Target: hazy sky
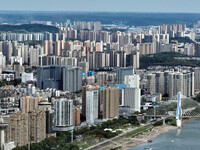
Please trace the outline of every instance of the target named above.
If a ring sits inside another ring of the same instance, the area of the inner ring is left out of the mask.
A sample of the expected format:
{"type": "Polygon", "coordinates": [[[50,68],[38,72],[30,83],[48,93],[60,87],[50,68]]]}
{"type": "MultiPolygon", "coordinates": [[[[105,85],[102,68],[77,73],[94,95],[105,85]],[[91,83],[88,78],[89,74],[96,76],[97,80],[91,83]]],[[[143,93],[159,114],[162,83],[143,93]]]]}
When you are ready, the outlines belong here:
{"type": "Polygon", "coordinates": [[[0,10],[19,10],[48,11],[105,11],[126,12],[195,12],[200,13],[200,0],[0,0],[0,10]]]}

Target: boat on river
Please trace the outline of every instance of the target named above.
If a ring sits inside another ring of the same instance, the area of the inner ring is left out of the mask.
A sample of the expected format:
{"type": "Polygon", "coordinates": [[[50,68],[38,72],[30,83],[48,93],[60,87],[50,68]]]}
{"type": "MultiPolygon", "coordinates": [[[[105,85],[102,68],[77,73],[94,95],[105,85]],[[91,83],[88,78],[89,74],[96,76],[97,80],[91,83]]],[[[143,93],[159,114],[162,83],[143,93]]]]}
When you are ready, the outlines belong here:
{"type": "Polygon", "coordinates": [[[150,147],[145,147],[144,150],[152,150],[152,148],[150,147]]]}

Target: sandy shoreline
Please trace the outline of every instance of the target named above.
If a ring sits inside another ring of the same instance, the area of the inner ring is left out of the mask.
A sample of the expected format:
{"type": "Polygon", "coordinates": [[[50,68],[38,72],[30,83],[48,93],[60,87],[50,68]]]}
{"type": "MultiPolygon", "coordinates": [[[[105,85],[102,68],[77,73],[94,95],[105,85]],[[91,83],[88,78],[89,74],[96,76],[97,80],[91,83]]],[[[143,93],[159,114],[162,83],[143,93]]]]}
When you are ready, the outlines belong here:
{"type": "Polygon", "coordinates": [[[151,131],[145,132],[142,133],[137,136],[132,138],[133,137],[123,137],[116,140],[112,140],[109,145],[108,145],[99,149],[104,150],[109,150],[115,148],[119,148],[116,150],[127,150],[131,148],[135,147],[140,144],[147,142],[147,140],[153,139],[154,138],[162,134],[171,131],[169,130],[177,129],[177,127],[175,126],[168,125],[164,125],[162,126],[154,127],[151,131]]]}
{"type": "MultiPolygon", "coordinates": [[[[127,150],[131,148],[135,147],[140,144],[147,142],[147,140],[155,138],[160,135],[170,131],[171,130],[178,129],[178,127],[169,125],[162,125],[164,126],[160,126],[153,129],[155,130],[145,133],[147,134],[140,135],[132,141],[134,143],[126,145],[124,144],[122,147],[123,150],[127,150]]],[[[184,124],[189,122],[190,121],[195,119],[189,119],[187,120],[183,120],[182,122],[183,126],[184,124]]]]}
{"type": "MultiPolygon", "coordinates": [[[[102,148],[102,150],[112,149],[113,148],[117,148],[118,146],[118,150],[127,150],[131,148],[135,147],[140,144],[145,143],[146,143],[148,139],[149,140],[155,138],[160,135],[170,131],[171,130],[178,129],[178,127],[169,125],[165,125],[161,126],[155,127],[152,129],[152,131],[142,133],[137,136],[133,138],[128,138],[124,137],[118,140],[114,141],[109,145],[105,146],[107,147],[102,148]]],[[[184,124],[194,119],[188,119],[190,120],[185,120],[181,123],[184,124]]]]}
{"type": "Polygon", "coordinates": [[[154,138],[155,138],[160,135],[164,133],[171,131],[169,130],[177,129],[177,127],[168,125],[164,125],[162,126],[161,126],[153,128],[153,130],[149,132],[142,134],[141,134],[138,136],[134,138],[130,138],[133,139],[128,143],[123,144],[121,149],[125,150],[129,149],[133,147],[135,147],[140,144],[143,143],[148,142],[146,141],[154,138]]]}
{"type": "MultiPolygon", "coordinates": [[[[129,131],[127,131],[124,133],[118,136],[111,139],[105,141],[96,145],[90,146],[92,147],[87,148],[87,150],[109,150],[113,149],[118,150],[127,150],[131,148],[133,148],[140,144],[149,142],[147,141],[152,139],[155,138],[160,135],[170,131],[170,130],[174,130],[179,128],[178,127],[170,125],[165,125],[167,124],[160,126],[156,126],[156,127],[149,124],[147,124],[145,125],[134,129],[134,128],[129,131]],[[147,130],[144,130],[145,129],[147,130]]],[[[187,120],[183,120],[182,123],[183,125],[188,122],[194,119],[189,119],[187,120]]]]}

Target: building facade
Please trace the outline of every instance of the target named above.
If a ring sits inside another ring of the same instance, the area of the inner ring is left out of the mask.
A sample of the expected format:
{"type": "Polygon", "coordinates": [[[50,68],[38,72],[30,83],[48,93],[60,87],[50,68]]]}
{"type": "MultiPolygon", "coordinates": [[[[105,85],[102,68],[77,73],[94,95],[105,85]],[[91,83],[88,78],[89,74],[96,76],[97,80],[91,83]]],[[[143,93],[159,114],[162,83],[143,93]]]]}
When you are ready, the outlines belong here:
{"type": "Polygon", "coordinates": [[[73,100],[69,100],[62,98],[63,99],[55,100],[54,103],[54,120],[55,118],[54,122],[56,127],[62,127],[73,126],[73,100]]]}

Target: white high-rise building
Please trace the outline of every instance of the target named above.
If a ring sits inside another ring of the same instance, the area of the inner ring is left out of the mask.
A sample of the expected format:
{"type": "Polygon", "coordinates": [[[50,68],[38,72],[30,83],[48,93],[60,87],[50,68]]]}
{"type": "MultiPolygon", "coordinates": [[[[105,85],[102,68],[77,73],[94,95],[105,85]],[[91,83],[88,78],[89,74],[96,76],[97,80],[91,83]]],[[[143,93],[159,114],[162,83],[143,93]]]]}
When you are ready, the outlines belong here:
{"type": "Polygon", "coordinates": [[[0,54],[0,73],[1,75],[1,71],[5,69],[6,65],[6,58],[2,53],[1,51],[0,54]]]}
{"type": "Polygon", "coordinates": [[[137,88],[125,88],[123,89],[122,90],[122,105],[130,108],[130,112],[137,112],[135,111],[140,112],[141,110],[141,89],[137,88]]]}
{"type": "Polygon", "coordinates": [[[98,117],[98,90],[95,90],[91,91],[87,91],[86,94],[86,122],[89,124],[94,124],[94,119],[97,119],[98,117]]]}
{"type": "Polygon", "coordinates": [[[141,111],[140,107],[141,109],[141,90],[139,86],[140,86],[140,76],[135,74],[133,75],[125,75],[124,78],[124,84],[129,84],[130,86],[131,87],[122,89],[122,106],[124,106],[129,107],[131,112],[136,112],[136,111],[140,112],[141,111]]]}
{"type": "Polygon", "coordinates": [[[62,99],[56,100],[54,102],[54,116],[55,114],[54,118],[55,120],[54,122],[56,127],[60,127],[73,126],[73,100],[68,100],[64,98],[60,98],[62,99]]]}
{"type": "Polygon", "coordinates": [[[127,75],[133,75],[134,74],[134,70],[133,67],[128,67],[124,68],[117,68],[116,71],[116,82],[122,84],[124,84],[124,77],[127,75]]]}
{"type": "Polygon", "coordinates": [[[135,74],[133,75],[128,75],[124,76],[124,84],[129,84],[131,88],[139,88],[140,78],[140,76],[135,74]]]}
{"type": "Polygon", "coordinates": [[[33,73],[29,73],[23,72],[22,75],[22,83],[26,83],[28,81],[33,81],[33,73]]]}

